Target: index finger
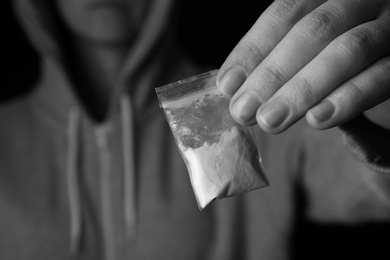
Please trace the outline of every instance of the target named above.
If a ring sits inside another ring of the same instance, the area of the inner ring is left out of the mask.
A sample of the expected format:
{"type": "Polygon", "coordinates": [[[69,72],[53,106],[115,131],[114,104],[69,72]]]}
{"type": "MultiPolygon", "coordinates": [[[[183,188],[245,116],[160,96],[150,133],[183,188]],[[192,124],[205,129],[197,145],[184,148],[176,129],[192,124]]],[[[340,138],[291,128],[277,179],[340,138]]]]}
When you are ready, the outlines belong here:
{"type": "Polygon", "coordinates": [[[221,92],[228,96],[232,96],[238,89],[247,77],[272,50],[301,18],[321,4],[327,1],[324,0],[277,0],[268,7],[251,28],[235,47],[223,64],[220,69],[217,76],[217,85],[221,92]]]}

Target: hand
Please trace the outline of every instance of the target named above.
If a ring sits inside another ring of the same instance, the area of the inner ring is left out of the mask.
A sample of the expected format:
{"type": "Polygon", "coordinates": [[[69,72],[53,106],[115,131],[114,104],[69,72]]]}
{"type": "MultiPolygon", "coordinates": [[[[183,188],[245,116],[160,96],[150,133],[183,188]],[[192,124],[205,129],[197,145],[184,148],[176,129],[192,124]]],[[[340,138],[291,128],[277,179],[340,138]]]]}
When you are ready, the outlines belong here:
{"type": "Polygon", "coordinates": [[[390,0],[276,0],[260,17],[231,53],[222,66],[217,76],[217,85],[224,94],[232,97],[230,109],[232,115],[240,124],[251,125],[257,122],[263,130],[269,133],[280,133],[306,115],[306,119],[311,126],[318,129],[325,129],[344,123],[352,118],[390,98],[390,0]]]}

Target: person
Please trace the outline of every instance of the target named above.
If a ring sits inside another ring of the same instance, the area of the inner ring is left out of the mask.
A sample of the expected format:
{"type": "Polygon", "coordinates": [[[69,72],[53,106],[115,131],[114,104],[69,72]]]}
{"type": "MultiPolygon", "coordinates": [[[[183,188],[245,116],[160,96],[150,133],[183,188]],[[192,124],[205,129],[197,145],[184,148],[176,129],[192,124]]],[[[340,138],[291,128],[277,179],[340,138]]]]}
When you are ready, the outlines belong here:
{"type": "MultiPolygon", "coordinates": [[[[294,187],[298,182],[304,186],[309,202],[307,214],[316,221],[357,223],[370,220],[377,221],[388,219],[390,214],[389,169],[384,142],[389,133],[364,120],[345,125],[338,130],[316,131],[302,120],[285,130],[299,115],[291,116],[290,121],[268,132],[278,133],[287,130],[277,135],[269,135],[258,128],[252,129],[258,142],[264,165],[271,182],[271,187],[215,202],[199,213],[189,181],[187,171],[156,99],[154,87],[193,75],[203,70],[191,63],[175,44],[169,24],[169,18],[174,7],[173,1],[133,1],[67,0],[45,1],[17,0],[16,10],[31,40],[42,56],[42,76],[33,92],[15,101],[2,105],[0,112],[0,252],[0,259],[281,259],[289,259],[288,247],[296,205],[294,201],[294,187]],[[375,140],[368,140],[372,146],[364,146],[367,137],[359,131],[364,128],[374,132],[375,140]],[[349,150],[361,152],[359,161],[349,150]],[[343,145],[343,135],[353,146],[343,145]]],[[[248,61],[237,66],[248,77],[228,75],[219,80],[219,86],[225,94],[233,94],[240,85],[239,93],[262,75],[253,68],[266,65],[266,59],[260,63],[262,55],[278,54],[276,44],[300,17],[289,14],[288,1],[276,1],[261,17],[259,21],[232,53],[220,70],[220,76],[237,61],[248,61]],[[262,54],[250,48],[243,52],[244,47],[253,47],[249,41],[254,35],[258,35],[256,46],[268,47],[262,54]],[[276,22],[277,17],[290,17],[289,23],[276,22]],[[277,23],[283,30],[269,32],[277,23]],[[278,11],[287,11],[284,16],[274,14],[278,11]],[[228,93],[229,83],[233,90],[228,93]]],[[[232,115],[242,123],[253,120],[242,112],[249,106],[241,106],[238,116],[232,108],[232,115]]],[[[378,4],[376,12],[388,17],[387,6],[378,4]]],[[[259,94],[263,86],[253,84],[249,92],[259,94]]],[[[321,1],[301,1],[302,10],[311,11],[308,3],[321,1]]],[[[302,58],[293,66],[308,62],[308,57],[302,58]]],[[[386,83],[386,69],[378,71],[383,71],[381,83],[386,83]]],[[[388,62],[379,63],[380,68],[388,68],[388,62]]],[[[249,107],[257,111],[259,107],[250,103],[249,107]]],[[[376,105],[380,99],[372,99],[376,105]]]]}

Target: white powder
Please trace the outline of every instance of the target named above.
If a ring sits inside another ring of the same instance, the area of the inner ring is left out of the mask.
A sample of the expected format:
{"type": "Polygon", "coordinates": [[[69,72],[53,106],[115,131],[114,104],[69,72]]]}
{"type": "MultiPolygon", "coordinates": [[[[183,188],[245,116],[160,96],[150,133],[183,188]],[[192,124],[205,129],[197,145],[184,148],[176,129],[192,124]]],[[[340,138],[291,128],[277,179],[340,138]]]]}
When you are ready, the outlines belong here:
{"type": "Polygon", "coordinates": [[[193,188],[196,195],[199,206],[202,209],[207,206],[210,202],[216,198],[228,197],[251,190],[254,184],[256,175],[254,167],[258,162],[253,162],[253,158],[254,148],[252,144],[248,146],[248,142],[235,125],[230,130],[226,130],[221,136],[220,141],[210,145],[207,143],[200,147],[195,149],[181,147],[184,157],[186,161],[193,188]]]}
{"type": "Polygon", "coordinates": [[[248,128],[240,125],[231,117],[229,110],[230,99],[222,94],[215,85],[215,77],[217,72],[213,71],[209,74],[204,74],[167,86],[157,93],[163,100],[160,104],[164,109],[165,114],[187,167],[195,195],[200,209],[205,208],[211,201],[236,195],[260,188],[268,185],[268,181],[263,171],[260,160],[259,153],[248,128]]]}

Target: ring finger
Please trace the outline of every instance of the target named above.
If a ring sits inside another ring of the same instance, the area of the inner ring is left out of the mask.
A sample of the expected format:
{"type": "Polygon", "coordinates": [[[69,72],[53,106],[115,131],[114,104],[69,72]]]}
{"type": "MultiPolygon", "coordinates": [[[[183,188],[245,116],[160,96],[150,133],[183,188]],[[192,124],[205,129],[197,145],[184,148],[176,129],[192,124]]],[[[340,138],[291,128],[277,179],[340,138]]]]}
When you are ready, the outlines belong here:
{"type": "Polygon", "coordinates": [[[315,58],[272,96],[259,110],[257,114],[257,120],[260,126],[269,133],[278,133],[283,131],[302,117],[304,116],[307,111],[344,82],[365,69],[376,60],[389,54],[390,37],[387,31],[390,25],[388,21],[376,20],[356,27],[340,36],[332,42],[315,58]]]}

